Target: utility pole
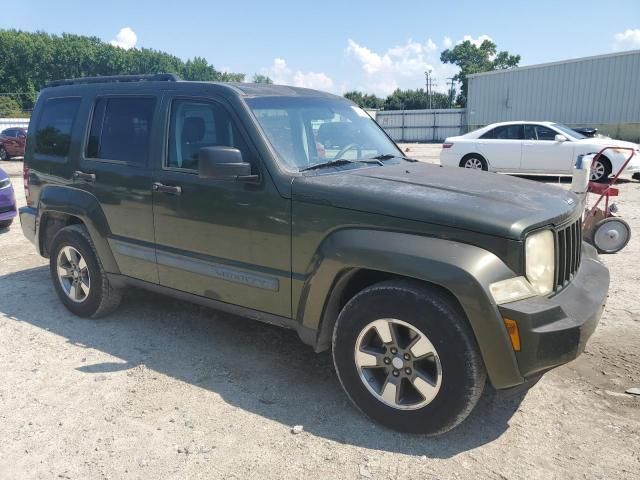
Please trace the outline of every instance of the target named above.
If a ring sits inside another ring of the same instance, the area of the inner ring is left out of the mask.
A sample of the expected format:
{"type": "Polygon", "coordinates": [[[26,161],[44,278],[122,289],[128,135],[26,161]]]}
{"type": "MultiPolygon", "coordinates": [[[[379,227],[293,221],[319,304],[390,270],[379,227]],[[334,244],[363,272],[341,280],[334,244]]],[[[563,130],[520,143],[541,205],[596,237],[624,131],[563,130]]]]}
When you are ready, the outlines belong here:
{"type": "Polygon", "coordinates": [[[428,99],[428,108],[432,110],[432,89],[434,82],[434,80],[431,74],[432,74],[432,70],[431,69],[427,71],[425,71],[426,87],[426,91],[428,99]]]}
{"type": "Polygon", "coordinates": [[[449,80],[450,80],[449,99],[449,106],[450,110],[452,108],[452,104],[454,92],[454,78],[452,77],[446,79],[449,80]]]}

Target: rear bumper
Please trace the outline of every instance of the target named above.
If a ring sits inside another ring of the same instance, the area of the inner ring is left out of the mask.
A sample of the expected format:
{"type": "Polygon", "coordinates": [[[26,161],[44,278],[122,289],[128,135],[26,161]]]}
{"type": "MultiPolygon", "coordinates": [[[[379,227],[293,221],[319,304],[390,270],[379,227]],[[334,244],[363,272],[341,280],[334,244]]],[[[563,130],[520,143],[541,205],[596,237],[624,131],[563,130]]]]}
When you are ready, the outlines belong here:
{"type": "Polygon", "coordinates": [[[30,207],[21,207],[19,210],[20,221],[22,230],[25,237],[33,244],[38,248],[37,241],[36,243],[37,233],[36,229],[37,209],[30,207]]]}
{"type": "Polygon", "coordinates": [[[597,258],[595,250],[587,244],[583,244],[583,255],[580,268],[571,283],[560,293],[550,298],[538,297],[510,303],[498,307],[503,317],[517,321],[521,339],[521,351],[516,353],[516,358],[521,375],[525,378],[529,378],[574,359],[583,352],[587,341],[593,333],[602,314],[607,296],[609,284],[609,271],[597,258]]]}

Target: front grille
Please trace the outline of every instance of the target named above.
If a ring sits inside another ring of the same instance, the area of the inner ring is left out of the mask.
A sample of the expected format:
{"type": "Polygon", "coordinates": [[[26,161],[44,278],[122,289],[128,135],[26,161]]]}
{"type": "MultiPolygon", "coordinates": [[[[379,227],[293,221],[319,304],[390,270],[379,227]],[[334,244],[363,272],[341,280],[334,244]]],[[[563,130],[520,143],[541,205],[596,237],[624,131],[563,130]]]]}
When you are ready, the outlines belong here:
{"type": "Polygon", "coordinates": [[[556,292],[565,287],[573,278],[579,268],[581,259],[582,239],[582,220],[581,219],[569,225],[556,230],[556,261],[555,280],[556,292]]]}

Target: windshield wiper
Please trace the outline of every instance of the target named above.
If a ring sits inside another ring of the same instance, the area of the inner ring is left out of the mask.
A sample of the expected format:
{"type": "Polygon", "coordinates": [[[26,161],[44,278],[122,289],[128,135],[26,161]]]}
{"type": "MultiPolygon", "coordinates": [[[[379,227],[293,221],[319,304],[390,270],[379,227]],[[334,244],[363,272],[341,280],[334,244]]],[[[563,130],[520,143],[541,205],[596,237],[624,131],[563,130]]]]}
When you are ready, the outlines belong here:
{"type": "Polygon", "coordinates": [[[386,154],[382,154],[368,158],[376,160],[381,160],[379,161],[388,160],[394,158],[398,158],[411,162],[416,162],[417,160],[394,154],[388,153],[386,154]]]}
{"type": "Polygon", "coordinates": [[[368,159],[352,160],[341,158],[339,159],[335,159],[328,161],[316,164],[300,169],[299,172],[314,170],[327,167],[336,166],[354,163],[362,163],[369,164],[384,165],[380,159],[368,159]]]}

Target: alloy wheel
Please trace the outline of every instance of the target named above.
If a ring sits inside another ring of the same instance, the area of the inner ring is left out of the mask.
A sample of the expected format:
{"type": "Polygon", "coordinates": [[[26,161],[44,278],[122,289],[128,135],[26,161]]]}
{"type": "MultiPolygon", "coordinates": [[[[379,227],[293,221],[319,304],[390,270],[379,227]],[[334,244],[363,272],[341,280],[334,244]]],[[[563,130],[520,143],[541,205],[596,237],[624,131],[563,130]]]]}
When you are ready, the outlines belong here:
{"type": "Polygon", "coordinates": [[[483,166],[481,160],[477,158],[470,158],[465,161],[464,166],[466,168],[471,169],[482,170],[483,166]]]}
{"type": "Polygon", "coordinates": [[[391,407],[402,410],[415,410],[430,404],[439,392],[442,380],[442,369],[437,351],[426,335],[415,327],[399,319],[378,319],[368,324],[360,333],[356,341],[354,352],[355,363],[360,377],[366,387],[378,400],[391,407]]]}
{"type": "Polygon", "coordinates": [[[56,264],[58,279],[63,290],[69,299],[77,303],[83,302],[88,296],[90,292],[90,273],[85,260],[78,250],[70,246],[65,246],[59,250],[56,264]]]}
{"type": "Polygon", "coordinates": [[[598,159],[592,167],[591,172],[591,181],[597,181],[599,180],[605,175],[606,169],[605,165],[600,161],[598,159]]]}

